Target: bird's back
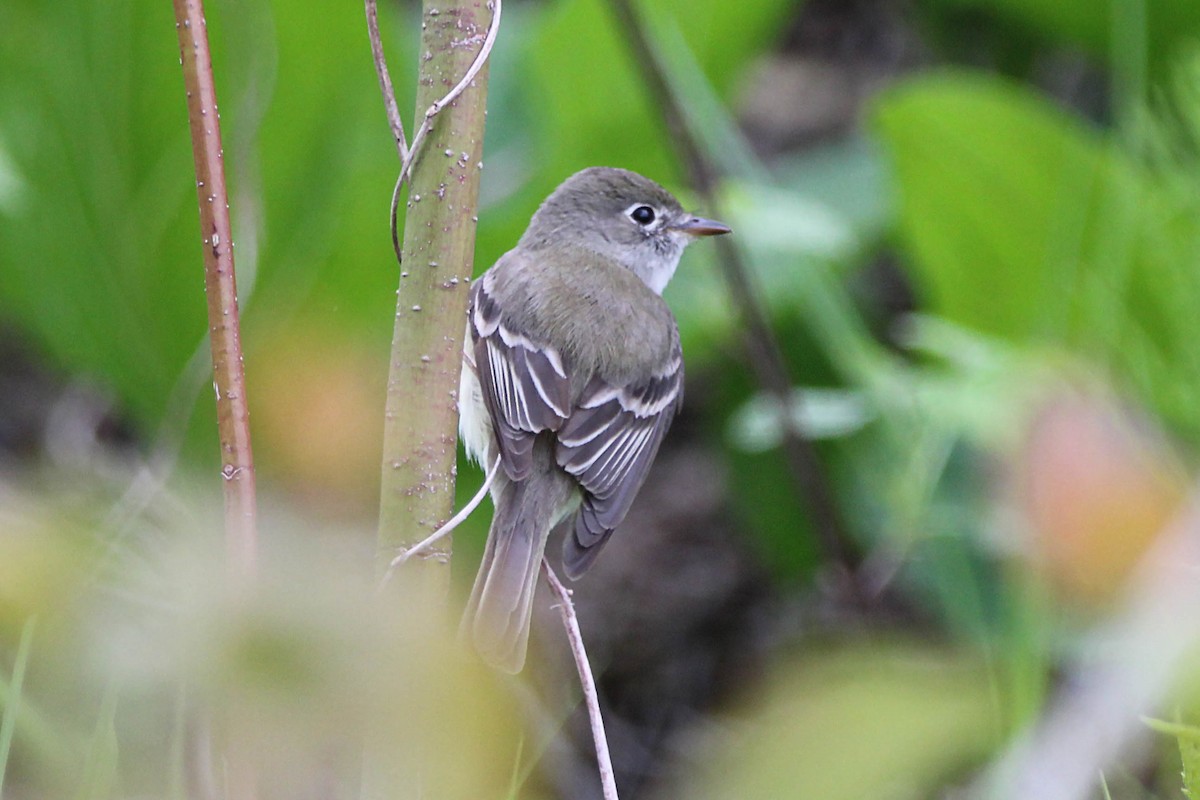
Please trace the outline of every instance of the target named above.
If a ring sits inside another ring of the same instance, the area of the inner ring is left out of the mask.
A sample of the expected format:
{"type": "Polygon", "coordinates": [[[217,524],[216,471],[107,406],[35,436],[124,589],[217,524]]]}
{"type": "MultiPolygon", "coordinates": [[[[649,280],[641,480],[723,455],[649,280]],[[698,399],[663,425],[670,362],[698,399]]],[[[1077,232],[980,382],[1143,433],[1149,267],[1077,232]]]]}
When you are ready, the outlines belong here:
{"type": "Polygon", "coordinates": [[[678,330],[666,303],[629,270],[583,249],[574,251],[557,251],[551,259],[542,253],[524,254],[513,251],[502,257],[483,279],[486,289],[504,310],[503,320],[507,327],[525,335],[534,330],[557,344],[573,381],[576,395],[593,376],[617,386],[645,380],[668,361],[678,346],[678,330]],[[598,313],[608,317],[606,326],[580,325],[583,321],[595,319],[598,313]]]}

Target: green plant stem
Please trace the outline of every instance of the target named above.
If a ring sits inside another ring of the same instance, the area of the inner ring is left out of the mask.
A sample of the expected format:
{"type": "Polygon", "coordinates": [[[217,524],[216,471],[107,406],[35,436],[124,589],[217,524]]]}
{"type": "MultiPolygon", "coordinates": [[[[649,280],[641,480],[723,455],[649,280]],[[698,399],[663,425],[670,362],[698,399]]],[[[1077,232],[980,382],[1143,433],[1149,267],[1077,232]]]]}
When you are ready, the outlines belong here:
{"type": "Polygon", "coordinates": [[[210,337],[217,408],[222,483],[224,488],[225,526],[229,572],[233,585],[240,589],[249,584],[255,572],[257,556],[255,476],[249,430],[228,195],[224,173],[219,114],[202,0],[173,0],[175,10],[195,166],[210,337]]]}
{"type": "Polygon", "coordinates": [[[3,717],[0,723],[0,797],[3,797],[3,789],[7,766],[17,722],[21,712],[23,684],[31,646],[32,638],[36,625],[36,617],[29,617],[23,627],[12,672],[11,689],[7,695],[8,702],[5,703],[3,717]]]}
{"type": "MultiPolygon", "coordinates": [[[[385,411],[377,569],[381,576],[399,551],[421,540],[451,514],[455,486],[457,393],[469,282],[473,271],[473,256],[485,113],[487,71],[486,64],[466,90],[430,120],[428,133],[412,167],[406,208],[401,267],[385,411]]],[[[425,1],[416,117],[419,121],[467,72],[484,42],[491,20],[491,3],[425,1]]],[[[449,539],[406,564],[392,585],[412,579],[429,580],[437,587],[448,585],[449,539]]]]}
{"type": "MultiPolygon", "coordinates": [[[[400,273],[386,397],[379,523],[376,560],[377,576],[387,576],[394,557],[424,539],[451,515],[455,484],[457,437],[457,395],[469,284],[472,271],[486,103],[487,55],[495,35],[492,2],[424,2],[414,133],[411,147],[405,147],[383,58],[374,0],[366,0],[368,30],[384,100],[402,164],[391,207],[392,237],[396,245],[396,208],[404,179],[409,183],[403,239],[397,251],[400,273]]],[[[423,777],[407,774],[404,763],[425,763],[425,754],[397,754],[384,734],[368,731],[360,796],[364,800],[435,796],[438,790],[424,785],[423,777]]],[[[408,560],[386,585],[391,592],[401,592],[414,609],[430,608],[430,595],[439,606],[449,582],[450,540],[448,536],[408,560]]]]}

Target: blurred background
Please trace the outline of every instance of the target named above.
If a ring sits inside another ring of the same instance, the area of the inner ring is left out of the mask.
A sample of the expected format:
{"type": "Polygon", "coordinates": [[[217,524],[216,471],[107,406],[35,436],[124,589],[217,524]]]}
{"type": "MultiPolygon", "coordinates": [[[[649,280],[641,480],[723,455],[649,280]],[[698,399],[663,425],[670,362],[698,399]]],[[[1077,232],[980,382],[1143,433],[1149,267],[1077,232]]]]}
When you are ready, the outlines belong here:
{"type": "MultiPolygon", "coordinates": [[[[1194,0],[647,0],[638,6],[673,87],[723,175],[719,211],[728,217],[796,389],[790,405],[763,393],[748,362],[743,330],[710,244],[691,248],[666,296],[680,321],[688,367],[687,400],[634,511],[575,595],[602,694],[622,798],[967,798],[1106,656],[1121,651],[1108,632],[1159,581],[1161,530],[1185,510],[1200,434],[1200,7],[1194,0]],[[833,563],[782,445],[790,429],[811,441],[843,563],[833,563]]],[[[533,662],[521,681],[502,681],[461,658],[421,607],[381,608],[370,596],[384,389],[397,278],[386,222],[396,165],[358,3],[208,0],[229,178],[264,541],[262,590],[250,604],[231,605],[220,590],[221,499],[191,155],[171,4],[146,0],[2,0],[0,19],[0,788],[10,798],[222,797],[220,743],[253,741],[265,798],[358,797],[361,731],[382,719],[401,778],[445,797],[599,798],[578,688],[549,599],[538,612],[533,662]]],[[[491,64],[476,273],[514,244],[540,200],[570,173],[593,164],[627,167],[659,180],[705,214],[605,0],[508,0],[491,64]]],[[[1126,746],[1092,770],[1092,797],[1177,799],[1200,789],[1200,659],[1146,647],[1135,658],[1164,666],[1141,712],[1173,725],[1127,720],[1126,746]]],[[[382,27],[401,109],[410,125],[421,10],[412,2],[381,2],[382,27]]],[[[490,512],[486,505],[455,536],[455,607],[473,578],[490,512]]],[[[1196,644],[1200,608],[1186,589],[1167,599],[1173,641],[1196,644]]],[[[459,468],[460,506],[482,480],[465,460],[459,468]]]]}

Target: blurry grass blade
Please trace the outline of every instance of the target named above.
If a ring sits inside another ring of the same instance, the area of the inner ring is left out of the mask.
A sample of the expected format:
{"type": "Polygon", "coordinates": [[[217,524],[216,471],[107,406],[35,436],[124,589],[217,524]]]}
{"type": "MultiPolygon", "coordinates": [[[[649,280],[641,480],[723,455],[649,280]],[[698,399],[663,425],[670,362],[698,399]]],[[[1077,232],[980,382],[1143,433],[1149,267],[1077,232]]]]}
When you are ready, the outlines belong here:
{"type": "Polygon", "coordinates": [[[97,720],[84,763],[80,787],[76,794],[76,800],[108,800],[112,795],[116,782],[119,760],[119,749],[115,726],[115,719],[118,702],[118,689],[115,681],[110,681],[102,698],[97,720]]]}
{"type": "Polygon", "coordinates": [[[724,174],[761,184],[770,183],[770,174],[739,129],[737,122],[713,87],[676,22],[663,13],[656,13],[654,4],[641,4],[651,29],[655,31],[660,57],[667,71],[667,79],[673,91],[680,99],[685,114],[702,122],[692,126],[702,139],[701,146],[719,166],[724,174]]]}
{"type": "Polygon", "coordinates": [[[1190,143],[1194,148],[1200,146],[1200,46],[1193,45],[1189,52],[1181,58],[1175,73],[1173,85],[1173,93],[1176,100],[1176,111],[1182,116],[1191,136],[1190,143]]]}
{"type": "Polygon", "coordinates": [[[1053,670],[1056,666],[1052,622],[1059,608],[1044,582],[1028,572],[1014,572],[1012,579],[1005,584],[1004,598],[1004,638],[994,654],[1004,670],[1005,688],[1003,711],[1007,732],[1024,730],[1038,718],[1050,693],[1053,670]]]}
{"type": "Polygon", "coordinates": [[[1200,800],[1200,727],[1178,723],[1172,723],[1157,719],[1145,718],[1144,722],[1154,730],[1172,736],[1177,740],[1181,755],[1183,788],[1185,796],[1192,800],[1200,800]]]}
{"type": "Polygon", "coordinates": [[[20,201],[25,187],[24,182],[5,146],[3,140],[0,140],[0,214],[14,213],[20,201]]]}
{"type": "MultiPolygon", "coordinates": [[[[1111,56],[1113,61],[1112,90],[1119,131],[1133,147],[1136,152],[1141,127],[1137,122],[1137,113],[1147,99],[1149,56],[1148,49],[1147,12],[1148,0],[1113,3],[1109,14],[1112,42],[1111,56]]],[[[1200,24],[1200,14],[1195,20],[1200,24]]]]}
{"type": "Polygon", "coordinates": [[[525,739],[524,732],[518,734],[516,751],[514,755],[512,771],[510,783],[506,796],[506,800],[520,800],[520,790],[527,777],[526,771],[522,769],[522,758],[525,739]]]}
{"type": "Polygon", "coordinates": [[[23,626],[14,664],[11,682],[9,691],[5,693],[3,718],[0,722],[0,797],[2,797],[5,777],[17,720],[21,712],[23,684],[31,647],[32,638],[36,625],[36,617],[30,617],[23,626]]]}
{"type": "MultiPolygon", "coordinates": [[[[610,10],[597,0],[567,0],[548,6],[543,24],[531,43],[531,75],[542,131],[539,159],[548,187],[586,163],[613,163],[649,175],[669,174],[675,163],[624,42],[619,39],[610,10]]],[[[725,0],[663,0],[655,3],[638,3],[674,67],[695,70],[695,78],[720,96],[728,96],[755,55],[769,48],[786,29],[786,22],[795,12],[794,0],[759,0],[753,3],[730,3],[725,0]],[[680,64],[678,48],[662,41],[672,38],[671,29],[686,43],[687,58],[680,64]]],[[[689,104],[695,100],[687,85],[680,85],[689,104]]]]}
{"type": "Polygon", "coordinates": [[[1181,736],[1178,739],[1183,767],[1183,786],[1186,796],[1194,800],[1200,799],[1200,731],[1195,728],[1191,728],[1192,735],[1187,737],[1181,736]]]}
{"type": "MultiPolygon", "coordinates": [[[[8,734],[0,723],[0,739],[5,742],[0,760],[0,792],[3,787],[3,774],[12,742],[19,738],[26,749],[31,761],[41,763],[51,772],[64,773],[74,769],[82,751],[78,738],[64,729],[52,727],[36,704],[36,698],[29,696],[14,680],[24,677],[24,671],[14,670],[13,683],[0,676],[0,707],[5,709],[5,723],[10,711],[17,726],[8,734]]],[[[19,646],[16,664],[27,670],[28,651],[22,652],[19,646]]]]}
{"type": "Polygon", "coordinates": [[[730,423],[729,434],[736,446],[750,452],[761,452],[779,446],[783,440],[786,426],[791,426],[808,439],[826,439],[842,437],[858,431],[874,418],[874,414],[861,394],[846,390],[809,388],[794,390],[789,408],[785,411],[781,409],[776,398],[762,394],[757,395],[736,411],[730,423]]]}
{"type": "Polygon", "coordinates": [[[830,265],[818,260],[800,266],[792,274],[804,317],[816,337],[820,339],[832,364],[839,369],[844,380],[874,393],[891,391],[900,377],[898,361],[875,340],[845,287],[836,277],[830,265]]]}

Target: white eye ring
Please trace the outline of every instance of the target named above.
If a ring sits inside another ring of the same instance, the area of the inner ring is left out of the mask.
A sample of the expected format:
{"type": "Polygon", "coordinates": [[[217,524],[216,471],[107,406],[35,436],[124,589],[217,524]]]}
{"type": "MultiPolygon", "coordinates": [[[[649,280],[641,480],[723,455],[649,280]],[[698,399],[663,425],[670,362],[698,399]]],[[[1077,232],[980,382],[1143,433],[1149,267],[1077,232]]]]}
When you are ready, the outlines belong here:
{"type": "Polygon", "coordinates": [[[632,205],[623,212],[629,219],[644,230],[652,231],[662,227],[662,214],[658,209],[647,203],[638,202],[632,205]]]}

